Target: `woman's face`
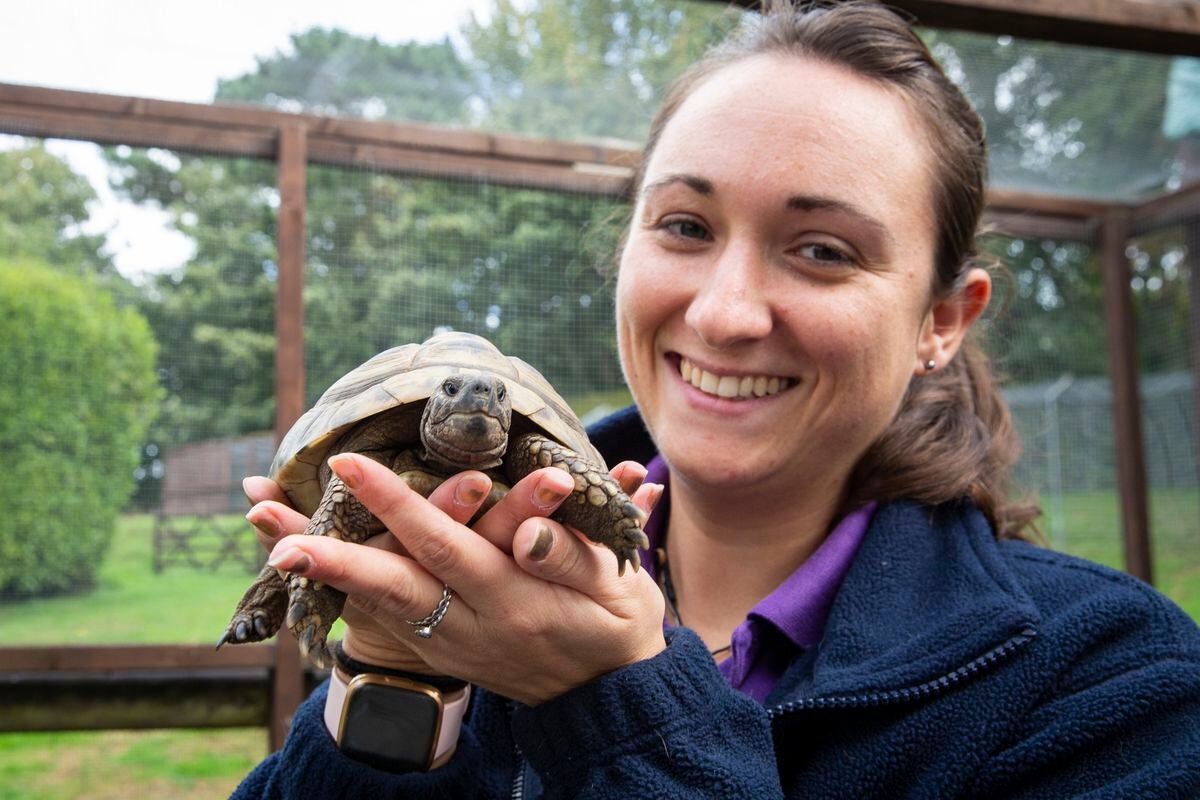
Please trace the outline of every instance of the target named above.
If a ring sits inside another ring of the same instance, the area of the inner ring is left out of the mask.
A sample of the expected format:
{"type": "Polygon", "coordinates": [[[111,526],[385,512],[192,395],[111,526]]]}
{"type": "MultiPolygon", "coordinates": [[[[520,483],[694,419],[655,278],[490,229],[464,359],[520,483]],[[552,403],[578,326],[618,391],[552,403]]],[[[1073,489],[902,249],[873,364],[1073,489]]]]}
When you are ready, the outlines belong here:
{"type": "Polygon", "coordinates": [[[626,377],[653,437],[675,472],[695,484],[789,489],[797,483],[839,491],[854,463],[894,417],[908,382],[923,360],[940,355],[929,310],[935,241],[931,159],[923,128],[898,94],[835,66],[799,57],[759,56],[722,69],[693,92],[667,124],[648,163],[619,270],[617,308],[619,346],[626,377]]]}

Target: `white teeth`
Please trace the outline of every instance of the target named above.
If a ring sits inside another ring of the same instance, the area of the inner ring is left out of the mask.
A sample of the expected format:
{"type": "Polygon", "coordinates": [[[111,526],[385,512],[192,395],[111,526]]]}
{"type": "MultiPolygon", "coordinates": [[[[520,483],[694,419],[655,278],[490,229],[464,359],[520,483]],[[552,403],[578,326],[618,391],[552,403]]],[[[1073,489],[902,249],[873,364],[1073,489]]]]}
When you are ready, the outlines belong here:
{"type": "Polygon", "coordinates": [[[719,376],[702,369],[685,358],[681,358],[680,371],[682,379],[705,393],[728,399],[748,399],[752,397],[762,397],[775,394],[792,386],[792,380],[785,378],[762,376],[735,376],[727,375],[719,376]]]}

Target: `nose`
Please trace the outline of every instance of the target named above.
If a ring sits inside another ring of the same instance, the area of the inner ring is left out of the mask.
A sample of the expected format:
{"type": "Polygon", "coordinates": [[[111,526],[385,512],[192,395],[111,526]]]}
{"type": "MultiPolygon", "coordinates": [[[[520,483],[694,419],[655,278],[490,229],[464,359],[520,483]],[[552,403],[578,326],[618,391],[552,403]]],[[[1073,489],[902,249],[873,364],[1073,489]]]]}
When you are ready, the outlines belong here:
{"type": "Polygon", "coordinates": [[[489,381],[482,379],[477,379],[472,384],[469,390],[472,394],[486,397],[493,391],[493,384],[489,381]]]}
{"type": "Polygon", "coordinates": [[[685,321],[706,345],[716,350],[723,350],[740,342],[764,338],[773,328],[772,308],[765,284],[767,265],[759,246],[753,242],[731,242],[704,274],[685,314],[685,321]]]}

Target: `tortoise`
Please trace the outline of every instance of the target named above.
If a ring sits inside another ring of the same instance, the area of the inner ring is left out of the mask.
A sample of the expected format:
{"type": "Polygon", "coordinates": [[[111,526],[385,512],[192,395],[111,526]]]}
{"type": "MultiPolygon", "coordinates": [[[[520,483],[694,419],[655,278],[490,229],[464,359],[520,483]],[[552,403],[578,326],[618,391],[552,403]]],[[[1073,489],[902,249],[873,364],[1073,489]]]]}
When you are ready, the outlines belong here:
{"type": "MultiPolygon", "coordinates": [[[[575,488],[552,516],[617,554],[619,575],[623,575],[626,561],[639,568],[637,549],[649,547],[642,526],[645,516],[616,482],[576,416],[541,374],[519,358],[505,356],[488,340],[469,333],[451,332],[435,335],[423,343],[398,346],[378,354],[336,381],[284,436],[269,471],[296,509],[311,518],[304,534],[333,536],[357,543],[383,531],[385,526],[359,503],[325,463],[335,453],[356,452],[387,465],[417,492],[427,496],[450,475],[466,469],[481,469],[493,479],[494,487],[479,514],[495,503],[519,479],[541,467],[555,466],[571,474],[575,488]]],[[[273,635],[285,622],[299,642],[302,653],[316,666],[327,667],[330,660],[326,641],[331,625],[341,615],[346,596],[333,587],[280,571],[267,564],[243,596],[217,645],[260,641],[273,635]]]]}

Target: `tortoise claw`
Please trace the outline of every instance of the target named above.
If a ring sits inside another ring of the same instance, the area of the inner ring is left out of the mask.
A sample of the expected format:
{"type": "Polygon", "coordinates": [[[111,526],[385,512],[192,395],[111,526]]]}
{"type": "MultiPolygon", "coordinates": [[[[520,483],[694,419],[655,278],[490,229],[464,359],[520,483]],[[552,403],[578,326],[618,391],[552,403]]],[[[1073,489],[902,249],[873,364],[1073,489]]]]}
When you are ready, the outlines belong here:
{"type": "Polygon", "coordinates": [[[309,614],[307,604],[302,601],[296,599],[289,607],[285,623],[290,628],[294,628],[309,614]]]}

